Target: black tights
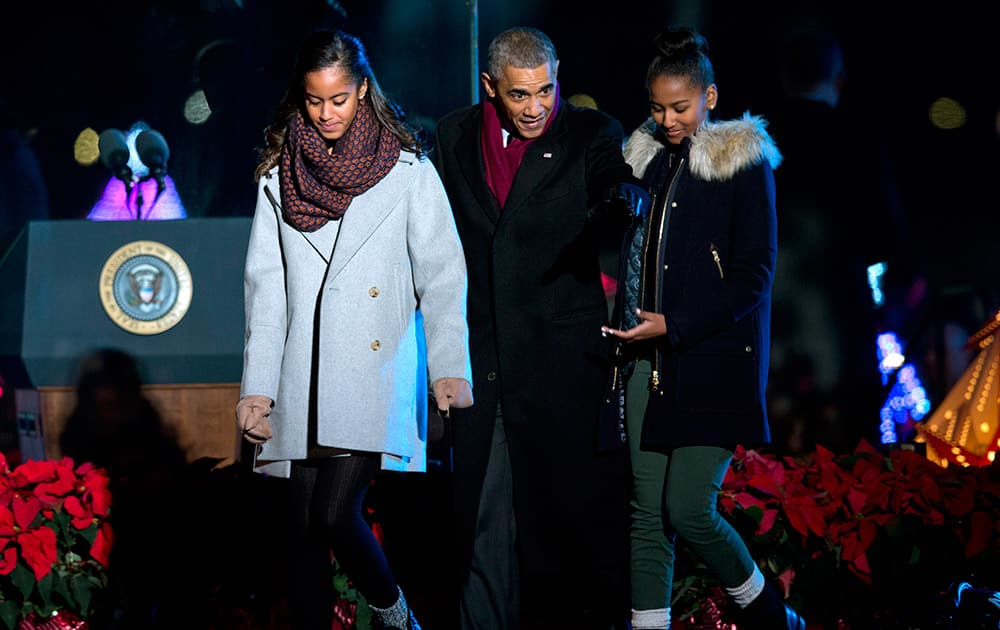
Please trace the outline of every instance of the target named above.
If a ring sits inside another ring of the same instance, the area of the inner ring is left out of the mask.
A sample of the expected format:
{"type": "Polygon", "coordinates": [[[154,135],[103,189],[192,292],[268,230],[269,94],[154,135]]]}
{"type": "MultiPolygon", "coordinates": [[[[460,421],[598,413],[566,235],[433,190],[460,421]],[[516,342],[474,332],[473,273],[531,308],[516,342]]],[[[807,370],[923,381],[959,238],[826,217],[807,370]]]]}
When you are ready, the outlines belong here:
{"type": "Polygon", "coordinates": [[[331,551],[346,574],[370,604],[380,608],[390,607],[397,600],[398,588],[383,552],[363,516],[362,505],[366,492],[380,465],[380,455],[372,453],[355,453],[348,457],[331,457],[292,463],[289,491],[291,524],[289,541],[291,568],[289,602],[295,629],[329,629],[333,623],[332,608],[334,595],[331,551]]]}

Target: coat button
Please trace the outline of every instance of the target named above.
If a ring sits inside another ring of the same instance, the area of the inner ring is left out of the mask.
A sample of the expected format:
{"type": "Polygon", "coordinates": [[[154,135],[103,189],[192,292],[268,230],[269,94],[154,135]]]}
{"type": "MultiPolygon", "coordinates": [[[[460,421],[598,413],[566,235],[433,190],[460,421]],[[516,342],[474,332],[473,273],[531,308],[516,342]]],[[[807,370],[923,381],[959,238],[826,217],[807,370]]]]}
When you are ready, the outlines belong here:
{"type": "Polygon", "coordinates": [[[378,288],[376,287],[371,287],[368,292],[370,296],[370,297],[374,298],[378,297],[380,293],[378,288]]]}
{"type": "Polygon", "coordinates": [[[677,203],[676,201],[675,201],[671,203],[671,207],[676,208],[678,204],[677,203]]]}
{"type": "Polygon", "coordinates": [[[752,352],[752,347],[748,345],[745,347],[745,351],[748,353],[752,352]]]}
{"type": "Polygon", "coordinates": [[[667,271],[669,269],[669,265],[665,264],[663,268],[664,271],[667,271]]]}
{"type": "Polygon", "coordinates": [[[487,375],[487,380],[492,382],[496,380],[496,373],[491,371],[487,375]]]}
{"type": "Polygon", "coordinates": [[[371,342],[370,346],[373,351],[377,351],[379,350],[381,346],[380,341],[376,339],[371,342]]]}

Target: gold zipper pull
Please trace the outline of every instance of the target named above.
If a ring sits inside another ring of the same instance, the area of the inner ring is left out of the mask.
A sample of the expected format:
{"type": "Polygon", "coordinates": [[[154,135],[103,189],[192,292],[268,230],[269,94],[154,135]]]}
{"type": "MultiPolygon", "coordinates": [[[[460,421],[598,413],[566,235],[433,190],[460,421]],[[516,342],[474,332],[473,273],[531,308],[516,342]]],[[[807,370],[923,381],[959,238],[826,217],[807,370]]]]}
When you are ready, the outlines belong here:
{"type": "Polygon", "coordinates": [[[724,278],[723,268],[722,267],[721,258],[715,245],[713,242],[710,246],[710,251],[714,261],[716,264],[719,272],[720,278],[724,278]]]}
{"type": "Polygon", "coordinates": [[[653,370],[649,380],[649,388],[651,392],[655,393],[659,391],[660,384],[659,373],[657,370],[653,370]]]}

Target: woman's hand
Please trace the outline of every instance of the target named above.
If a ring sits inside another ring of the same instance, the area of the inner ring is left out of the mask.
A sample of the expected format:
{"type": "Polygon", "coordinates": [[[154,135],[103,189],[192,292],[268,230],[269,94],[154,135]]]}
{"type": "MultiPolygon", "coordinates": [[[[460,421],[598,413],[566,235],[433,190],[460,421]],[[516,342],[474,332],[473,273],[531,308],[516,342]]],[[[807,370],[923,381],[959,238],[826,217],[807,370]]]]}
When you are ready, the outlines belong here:
{"type": "Polygon", "coordinates": [[[603,326],[601,330],[603,334],[609,334],[614,336],[627,342],[639,341],[666,335],[666,327],[665,318],[663,314],[636,309],[636,314],[640,321],[636,326],[626,331],[603,326]]]}
{"type": "Polygon", "coordinates": [[[443,417],[447,417],[450,407],[467,408],[473,404],[473,398],[471,384],[463,378],[449,377],[442,377],[432,383],[432,389],[438,412],[443,417]]]}
{"type": "Polygon", "coordinates": [[[258,395],[250,395],[241,398],[236,407],[237,422],[243,438],[252,444],[262,444],[272,438],[272,431],[268,419],[274,402],[269,397],[258,395]]]}

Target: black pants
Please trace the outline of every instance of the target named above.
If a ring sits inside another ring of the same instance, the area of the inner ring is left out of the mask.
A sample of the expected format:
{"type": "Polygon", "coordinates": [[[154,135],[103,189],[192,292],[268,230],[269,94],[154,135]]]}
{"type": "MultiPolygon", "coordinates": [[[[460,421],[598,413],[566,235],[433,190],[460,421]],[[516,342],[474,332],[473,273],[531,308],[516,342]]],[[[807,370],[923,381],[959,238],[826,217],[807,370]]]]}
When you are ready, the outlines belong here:
{"type": "Polygon", "coordinates": [[[364,518],[362,509],[365,495],[380,466],[380,455],[373,453],[354,453],[346,457],[335,457],[293,462],[289,487],[290,545],[289,603],[294,628],[298,630],[329,630],[333,622],[334,590],[332,556],[370,604],[382,608],[390,607],[397,600],[398,588],[382,549],[364,518]]]}

